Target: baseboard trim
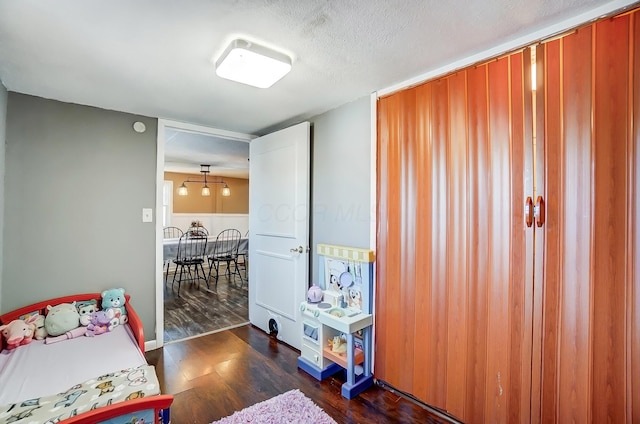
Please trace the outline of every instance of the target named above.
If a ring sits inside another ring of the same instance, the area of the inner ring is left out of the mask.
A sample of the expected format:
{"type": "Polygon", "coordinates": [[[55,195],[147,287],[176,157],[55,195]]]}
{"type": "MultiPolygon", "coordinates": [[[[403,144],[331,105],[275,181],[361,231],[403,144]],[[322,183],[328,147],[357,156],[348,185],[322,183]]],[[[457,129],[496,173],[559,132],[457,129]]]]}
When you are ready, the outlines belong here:
{"type": "Polygon", "coordinates": [[[157,349],[158,347],[157,341],[155,340],[151,340],[149,341],[145,341],[144,347],[145,351],[146,352],[157,349]]]}
{"type": "Polygon", "coordinates": [[[374,383],[378,386],[407,400],[412,402],[428,411],[435,416],[443,420],[447,423],[456,424],[463,424],[463,422],[458,420],[457,418],[450,414],[446,411],[436,407],[428,404],[418,399],[414,396],[410,394],[397,389],[384,381],[378,379],[374,379],[374,383]]]}

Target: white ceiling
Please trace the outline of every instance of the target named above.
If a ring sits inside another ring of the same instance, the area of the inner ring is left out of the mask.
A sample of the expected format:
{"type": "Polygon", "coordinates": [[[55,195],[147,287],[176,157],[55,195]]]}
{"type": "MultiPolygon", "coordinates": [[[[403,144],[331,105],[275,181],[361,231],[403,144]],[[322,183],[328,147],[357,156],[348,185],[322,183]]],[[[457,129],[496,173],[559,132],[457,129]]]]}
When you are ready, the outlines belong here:
{"type": "MultiPolygon", "coordinates": [[[[602,9],[610,10],[633,2],[628,0],[211,0],[0,0],[0,79],[8,90],[68,102],[197,124],[243,133],[261,135],[301,121],[377,91],[552,26],[575,16],[602,9]],[[241,38],[274,48],[292,57],[293,70],[270,89],[258,89],[219,78],[215,75],[214,62],[230,41],[241,38]]],[[[176,147],[176,156],[182,155],[184,149],[176,147]]],[[[228,166],[237,166],[236,159],[228,166]]]]}
{"type": "Polygon", "coordinates": [[[245,142],[230,140],[226,138],[172,129],[165,129],[165,171],[185,173],[198,173],[201,169],[199,165],[210,165],[210,175],[247,179],[249,175],[248,171],[249,165],[249,143],[245,142]]]}

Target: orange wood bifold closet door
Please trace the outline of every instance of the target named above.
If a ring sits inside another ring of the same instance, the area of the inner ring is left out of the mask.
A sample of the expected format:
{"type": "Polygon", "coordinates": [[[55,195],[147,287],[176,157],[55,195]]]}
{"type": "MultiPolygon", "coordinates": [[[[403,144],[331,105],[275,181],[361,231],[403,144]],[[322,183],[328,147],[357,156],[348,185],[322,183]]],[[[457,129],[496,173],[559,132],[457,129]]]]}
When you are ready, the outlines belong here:
{"type": "Polygon", "coordinates": [[[522,222],[525,186],[522,174],[530,171],[532,150],[525,154],[525,146],[531,146],[531,91],[524,88],[524,74],[529,71],[529,54],[518,53],[394,94],[379,101],[378,157],[379,185],[375,375],[379,379],[461,419],[479,422],[493,420],[517,420],[528,411],[530,376],[531,306],[525,302],[531,297],[531,276],[526,274],[526,251],[531,249],[532,233],[527,237],[522,222]]]}
{"type": "Polygon", "coordinates": [[[637,11],[599,21],[536,47],[537,83],[531,87],[530,48],[378,99],[378,239],[376,268],[375,377],[467,423],[640,422],[640,135],[640,24],[637,11]]]}
{"type": "Polygon", "coordinates": [[[537,184],[546,201],[546,223],[536,230],[536,299],[541,300],[537,306],[535,338],[540,344],[540,351],[535,353],[532,370],[536,396],[532,403],[541,414],[534,416],[536,422],[620,423],[640,421],[640,280],[638,255],[640,238],[639,182],[640,66],[640,13],[635,12],[599,21],[539,47],[537,59],[540,86],[536,97],[538,138],[536,157],[540,172],[536,172],[537,184]]]}

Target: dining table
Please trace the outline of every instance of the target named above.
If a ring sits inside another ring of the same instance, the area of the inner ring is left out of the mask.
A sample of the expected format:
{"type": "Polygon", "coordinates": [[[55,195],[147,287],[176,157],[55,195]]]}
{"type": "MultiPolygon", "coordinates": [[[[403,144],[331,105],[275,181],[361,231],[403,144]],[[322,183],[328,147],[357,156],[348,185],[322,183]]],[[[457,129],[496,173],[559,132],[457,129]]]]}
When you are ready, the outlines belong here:
{"type": "MultiPolygon", "coordinates": [[[[163,261],[170,261],[177,257],[178,246],[179,242],[179,238],[165,238],[163,241],[163,261]]],[[[205,256],[209,256],[213,254],[215,250],[216,243],[218,242],[216,236],[208,236],[207,240],[205,252],[205,256]]],[[[249,238],[241,238],[239,244],[238,253],[248,252],[248,248],[249,238]]]]}

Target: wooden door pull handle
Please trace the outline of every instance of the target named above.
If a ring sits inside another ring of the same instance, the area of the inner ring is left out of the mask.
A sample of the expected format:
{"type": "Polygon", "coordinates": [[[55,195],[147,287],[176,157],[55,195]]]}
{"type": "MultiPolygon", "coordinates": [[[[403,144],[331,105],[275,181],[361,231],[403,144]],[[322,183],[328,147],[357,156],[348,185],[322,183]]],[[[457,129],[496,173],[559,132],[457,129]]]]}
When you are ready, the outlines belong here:
{"type": "Polygon", "coordinates": [[[528,196],[525,202],[525,222],[527,227],[531,227],[533,225],[533,221],[534,217],[533,216],[534,212],[533,201],[532,197],[528,196]]]}
{"type": "Polygon", "coordinates": [[[534,208],[534,216],[537,228],[538,227],[542,227],[545,221],[545,205],[544,200],[542,196],[538,196],[535,207],[534,208]]]}

